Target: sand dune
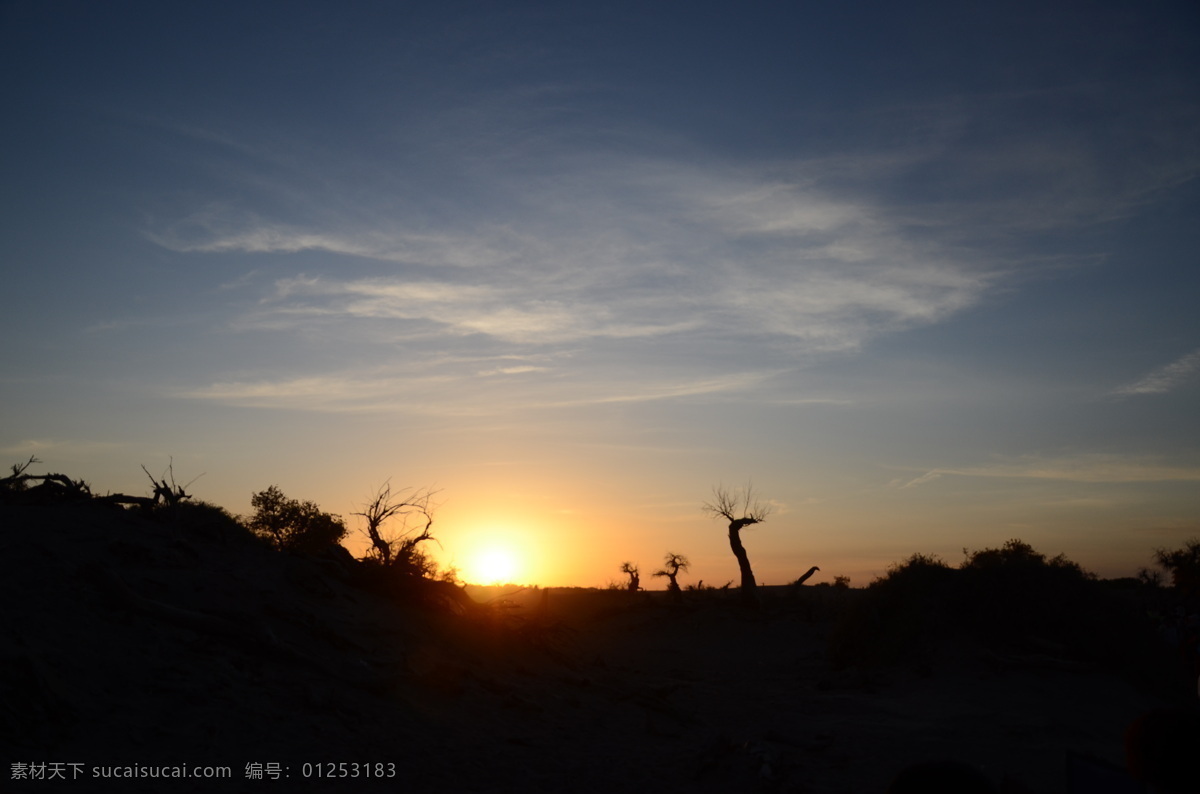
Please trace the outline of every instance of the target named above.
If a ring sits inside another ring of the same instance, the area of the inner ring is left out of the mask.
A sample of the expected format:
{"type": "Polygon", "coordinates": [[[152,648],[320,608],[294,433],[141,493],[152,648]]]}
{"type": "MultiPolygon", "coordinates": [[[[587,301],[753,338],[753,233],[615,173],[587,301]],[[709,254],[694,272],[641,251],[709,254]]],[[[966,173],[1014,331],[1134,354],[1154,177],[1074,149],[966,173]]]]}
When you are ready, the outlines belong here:
{"type": "Polygon", "coordinates": [[[288,790],[357,791],[708,791],[883,792],[896,771],[923,758],[951,758],[971,763],[999,784],[1006,777],[1033,792],[1065,791],[1067,757],[1078,753],[1120,766],[1124,727],[1147,708],[1170,703],[1176,690],[1054,653],[999,654],[955,646],[915,665],[833,670],[827,648],[834,617],[857,592],[820,588],[766,593],[766,609],[749,613],[718,593],[687,593],[681,602],[655,594],[589,590],[475,591],[476,598],[508,602],[458,616],[393,603],[356,587],[345,560],[299,558],[268,550],[237,533],[151,522],[114,507],[85,503],[50,506],[0,506],[0,578],[6,615],[0,652],[4,759],[10,764],[82,764],[78,784],[19,782],[10,790],[266,791],[270,781],[246,779],[252,763],[288,776],[288,790]],[[87,780],[94,768],[151,765],[229,766],[233,780],[87,780]]]}

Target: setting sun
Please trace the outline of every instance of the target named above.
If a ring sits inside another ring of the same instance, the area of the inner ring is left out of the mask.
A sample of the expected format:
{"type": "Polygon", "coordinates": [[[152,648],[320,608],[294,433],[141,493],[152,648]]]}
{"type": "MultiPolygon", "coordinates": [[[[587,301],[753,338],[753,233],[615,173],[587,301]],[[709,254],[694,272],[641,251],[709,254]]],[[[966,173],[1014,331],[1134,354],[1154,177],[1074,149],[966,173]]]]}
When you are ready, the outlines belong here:
{"type": "Polygon", "coordinates": [[[513,551],[503,547],[491,546],[480,548],[470,559],[463,574],[466,581],[478,584],[492,584],[514,582],[519,572],[518,560],[513,551]]]}

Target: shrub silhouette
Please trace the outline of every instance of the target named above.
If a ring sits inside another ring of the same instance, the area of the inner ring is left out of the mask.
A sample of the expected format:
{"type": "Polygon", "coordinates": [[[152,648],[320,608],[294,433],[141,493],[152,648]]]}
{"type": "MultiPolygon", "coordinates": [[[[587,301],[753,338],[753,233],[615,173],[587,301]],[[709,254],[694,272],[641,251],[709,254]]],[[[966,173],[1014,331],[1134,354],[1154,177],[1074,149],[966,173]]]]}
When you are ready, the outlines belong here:
{"type": "Polygon", "coordinates": [[[1048,637],[1061,636],[1072,617],[1087,611],[1090,589],[1083,584],[1096,578],[1062,555],[1048,559],[1025,542],[1014,539],[1007,541],[1001,549],[986,549],[967,554],[960,568],[963,573],[956,596],[956,617],[970,621],[967,627],[976,636],[984,634],[1006,641],[1033,635],[1048,637]]]}
{"type": "Polygon", "coordinates": [[[890,566],[887,574],[871,583],[861,599],[856,601],[831,632],[829,643],[830,658],[835,669],[858,664],[891,663],[910,656],[919,648],[928,647],[931,638],[941,631],[949,619],[946,604],[956,572],[937,556],[915,553],[904,561],[890,566]]]}
{"type": "Polygon", "coordinates": [[[142,515],[150,520],[169,525],[175,528],[223,542],[248,542],[271,546],[275,544],[267,537],[255,533],[235,516],[222,507],[204,501],[192,500],[174,504],[158,503],[134,508],[142,515]]]}
{"type": "Polygon", "coordinates": [[[1010,540],[1001,547],[968,552],[960,566],[954,569],[934,555],[914,554],[871,584],[830,634],[830,657],[835,667],[933,661],[947,639],[967,640],[971,646],[993,653],[1034,655],[1044,659],[1118,662],[1128,654],[1124,646],[1131,632],[1141,637],[1143,621],[1137,609],[1064,556],[1048,558],[1020,540],[1010,540]]]}
{"type": "Polygon", "coordinates": [[[252,495],[251,504],[255,511],[245,522],[250,531],[270,542],[276,549],[309,553],[319,553],[332,544],[336,544],[345,536],[347,531],[339,516],[321,512],[318,506],[310,501],[302,502],[287,498],[277,486],[273,485],[265,490],[252,495]]]}

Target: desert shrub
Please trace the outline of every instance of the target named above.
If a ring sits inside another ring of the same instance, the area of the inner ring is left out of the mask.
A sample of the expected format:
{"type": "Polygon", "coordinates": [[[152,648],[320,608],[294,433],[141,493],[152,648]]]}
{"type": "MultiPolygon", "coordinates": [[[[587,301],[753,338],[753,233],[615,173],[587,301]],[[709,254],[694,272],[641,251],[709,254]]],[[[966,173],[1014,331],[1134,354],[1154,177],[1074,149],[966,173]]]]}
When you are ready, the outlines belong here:
{"type": "Polygon", "coordinates": [[[347,531],[339,516],[322,512],[316,504],[310,501],[302,502],[287,498],[277,486],[272,485],[268,489],[252,495],[251,504],[255,510],[254,514],[245,520],[245,525],[255,534],[265,539],[276,549],[312,553],[316,553],[331,544],[336,544],[345,536],[347,531]]]}
{"type": "MultiPolygon", "coordinates": [[[[369,590],[405,603],[420,603],[443,610],[458,611],[462,601],[463,592],[456,567],[440,570],[437,562],[410,537],[393,543],[388,558],[378,554],[369,554],[360,560],[359,579],[369,590]]],[[[421,539],[432,540],[432,536],[422,532],[421,539]]]]}
{"type": "Polygon", "coordinates": [[[145,507],[133,508],[151,520],[166,524],[192,534],[227,541],[251,540],[271,545],[274,544],[265,536],[256,534],[223,507],[203,501],[189,500],[171,504],[157,502],[145,507]]]}
{"type": "Polygon", "coordinates": [[[789,586],[785,595],[779,597],[775,607],[780,611],[787,612],[809,624],[823,624],[834,626],[862,591],[853,589],[849,585],[849,577],[837,577],[834,582],[821,582],[813,585],[789,586]]]}
{"type": "Polygon", "coordinates": [[[929,555],[915,553],[901,563],[895,563],[889,566],[888,572],[871,583],[870,587],[886,590],[890,593],[909,591],[924,592],[944,585],[952,575],[952,569],[936,555],[929,555]]]}
{"type": "Polygon", "coordinates": [[[969,640],[973,645],[997,652],[1041,652],[1097,660],[1115,656],[1111,649],[1127,638],[1113,639],[1116,633],[1135,630],[1136,614],[1118,609],[1093,576],[1063,556],[1048,558],[1020,540],[1010,540],[1001,547],[968,552],[959,568],[952,568],[934,556],[915,554],[872,583],[861,600],[849,610],[830,635],[830,658],[838,666],[923,662],[935,658],[947,640],[969,640]]]}
{"type": "Polygon", "coordinates": [[[361,561],[369,576],[386,577],[409,577],[433,579],[446,577],[439,574],[438,566],[435,560],[422,550],[414,546],[399,545],[393,555],[387,561],[377,555],[369,555],[361,561]]]}
{"type": "Polygon", "coordinates": [[[912,655],[916,650],[936,644],[936,636],[942,632],[948,619],[947,604],[952,580],[957,573],[937,556],[915,553],[904,561],[890,566],[887,573],[870,584],[864,598],[857,600],[844,614],[830,634],[830,660],[838,668],[859,664],[890,664],[912,655]]]}
{"type": "Polygon", "coordinates": [[[1011,539],[998,549],[987,549],[971,552],[964,549],[965,560],[959,568],[970,571],[1008,571],[1010,580],[1020,579],[1027,582],[1039,577],[1057,581],[1076,581],[1080,579],[1094,578],[1078,565],[1061,554],[1053,558],[1048,559],[1028,544],[1018,539],[1011,539]]]}
{"type": "Polygon", "coordinates": [[[1073,562],[1061,555],[1048,559],[1027,543],[1015,539],[1007,541],[1000,549],[991,548],[966,553],[960,569],[963,573],[955,600],[956,618],[963,621],[968,633],[989,641],[1010,644],[1032,636],[1045,637],[1065,637],[1081,615],[1089,611],[1088,599],[1093,590],[1085,584],[1095,578],[1073,562]]]}

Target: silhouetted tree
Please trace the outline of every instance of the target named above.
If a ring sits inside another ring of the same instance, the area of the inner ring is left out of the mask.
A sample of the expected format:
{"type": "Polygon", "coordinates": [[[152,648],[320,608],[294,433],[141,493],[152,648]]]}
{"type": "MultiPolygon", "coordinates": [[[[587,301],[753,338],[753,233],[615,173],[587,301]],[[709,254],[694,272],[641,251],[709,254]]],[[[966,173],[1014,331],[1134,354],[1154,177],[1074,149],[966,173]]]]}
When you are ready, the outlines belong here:
{"type": "Polygon", "coordinates": [[[257,535],[266,539],[277,549],[310,552],[319,552],[329,545],[338,543],[347,533],[340,516],[322,512],[316,504],[310,501],[302,502],[287,498],[278,486],[272,485],[268,489],[252,495],[251,504],[256,512],[245,522],[247,527],[257,535]]]}
{"type": "Polygon", "coordinates": [[[1200,595],[1200,538],[1192,538],[1183,547],[1175,550],[1160,548],[1155,551],[1156,563],[1170,574],[1173,586],[1181,593],[1186,596],[1200,595]]]}
{"type": "Polygon", "coordinates": [[[640,578],[638,566],[630,561],[622,562],[621,569],[622,572],[629,576],[629,582],[626,589],[630,592],[637,592],[640,588],[640,578]]]}
{"type": "Polygon", "coordinates": [[[385,482],[362,511],[352,514],[363,517],[366,523],[366,532],[371,542],[374,559],[386,567],[397,567],[425,577],[435,572],[436,566],[419,547],[421,543],[435,539],[430,532],[433,521],[433,496],[437,493],[428,489],[407,489],[396,494],[391,493],[390,482],[385,482]],[[391,520],[393,528],[385,534],[384,525],[391,520]]]}
{"type": "Polygon", "coordinates": [[[682,591],[677,582],[677,576],[681,570],[687,570],[690,564],[688,560],[684,555],[668,552],[664,558],[664,568],[654,572],[651,576],[658,577],[667,577],[669,581],[668,588],[668,592],[678,593],[682,591]]]}
{"type": "Polygon", "coordinates": [[[1139,583],[1147,587],[1154,588],[1158,588],[1163,586],[1163,573],[1143,567],[1138,570],[1136,578],[1139,583]]]}
{"type": "Polygon", "coordinates": [[[763,522],[770,513],[770,507],[761,505],[754,496],[752,486],[749,482],[745,487],[733,492],[720,485],[713,488],[713,501],[702,504],[702,510],[712,516],[728,521],[728,535],[731,548],[738,563],[741,576],[741,590],[743,602],[754,607],[758,605],[757,586],[748,556],[740,538],[740,532],[744,527],[763,522]]]}

